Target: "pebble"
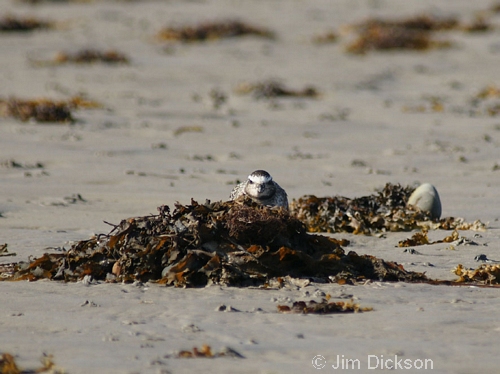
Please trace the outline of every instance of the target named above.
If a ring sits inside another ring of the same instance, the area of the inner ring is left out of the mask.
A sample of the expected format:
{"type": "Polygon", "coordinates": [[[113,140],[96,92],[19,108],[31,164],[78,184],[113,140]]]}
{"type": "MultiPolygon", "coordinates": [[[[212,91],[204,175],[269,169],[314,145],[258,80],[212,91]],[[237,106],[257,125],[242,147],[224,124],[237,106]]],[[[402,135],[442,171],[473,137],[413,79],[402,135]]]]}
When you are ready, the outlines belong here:
{"type": "Polygon", "coordinates": [[[241,311],[229,305],[222,304],[216,308],[215,311],[228,312],[239,312],[241,311]]]}
{"type": "Polygon", "coordinates": [[[417,207],[421,210],[430,212],[432,219],[439,219],[441,216],[442,209],[440,200],[439,195],[436,189],[433,185],[428,183],[424,183],[417,188],[411,195],[408,201],[407,205],[412,205],[417,207]]]}

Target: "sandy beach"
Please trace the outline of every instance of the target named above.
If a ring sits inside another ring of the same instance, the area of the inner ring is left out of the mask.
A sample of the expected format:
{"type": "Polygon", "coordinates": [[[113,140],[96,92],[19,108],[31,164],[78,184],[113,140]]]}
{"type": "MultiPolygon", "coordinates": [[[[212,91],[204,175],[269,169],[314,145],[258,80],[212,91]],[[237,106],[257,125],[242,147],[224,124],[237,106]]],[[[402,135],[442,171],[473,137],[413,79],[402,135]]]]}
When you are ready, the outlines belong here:
{"type": "MultiPolygon", "coordinates": [[[[429,181],[439,190],[444,217],[462,217],[468,222],[479,220],[487,225],[487,231],[460,231],[460,235],[476,244],[451,247],[443,243],[415,247],[419,254],[411,254],[396,246],[413,233],[390,232],[374,236],[335,233],[327,235],[352,242],[346,249],[400,263],[409,271],[424,272],[433,279],[456,280],[452,270],[459,264],[470,269],[481,265],[474,258],[481,254],[500,262],[500,188],[500,83],[497,78],[500,55],[500,15],[489,1],[419,1],[371,0],[349,1],[222,0],[186,1],[42,1],[34,3],[6,0],[0,4],[0,16],[31,17],[53,23],[52,27],[28,32],[0,32],[0,98],[68,100],[78,96],[101,105],[72,111],[73,123],[42,123],[4,116],[0,120],[0,245],[7,242],[10,256],[0,256],[0,264],[28,260],[110,230],[123,219],[157,213],[157,206],[228,199],[231,189],[255,169],[266,169],[287,192],[290,202],[305,195],[358,197],[369,195],[389,182],[415,186],[429,181]],[[356,54],[346,51],[357,36],[354,26],[369,18],[402,19],[423,14],[455,18],[462,26],[432,33],[433,43],[427,50],[387,50],[356,54]],[[257,35],[193,42],[159,40],[160,30],[223,20],[238,20],[274,33],[272,38],[257,35]],[[54,63],[56,54],[88,49],[116,50],[128,57],[129,64],[54,63]],[[248,92],[248,88],[273,79],[294,92],[313,87],[317,96],[270,97],[248,92]],[[465,31],[480,16],[490,27],[484,32],[465,31]],[[328,33],[335,33],[335,42],[317,42],[328,33]]],[[[273,290],[212,286],[195,289],[183,289],[150,284],[66,283],[44,280],[35,282],[0,282],[0,353],[11,353],[22,370],[35,369],[44,354],[52,355],[57,370],[69,373],[283,373],[334,372],[340,370],[362,373],[388,369],[402,359],[398,370],[417,373],[425,362],[430,373],[498,373],[499,288],[372,282],[355,286],[316,283],[273,290]],[[276,306],[300,300],[320,300],[328,293],[333,300],[351,300],[374,311],[339,315],[278,314],[276,306]],[[213,358],[176,358],[178,352],[206,346],[225,355],[213,358]]],[[[440,230],[428,232],[431,241],[442,239],[451,232],[440,230]]]]}

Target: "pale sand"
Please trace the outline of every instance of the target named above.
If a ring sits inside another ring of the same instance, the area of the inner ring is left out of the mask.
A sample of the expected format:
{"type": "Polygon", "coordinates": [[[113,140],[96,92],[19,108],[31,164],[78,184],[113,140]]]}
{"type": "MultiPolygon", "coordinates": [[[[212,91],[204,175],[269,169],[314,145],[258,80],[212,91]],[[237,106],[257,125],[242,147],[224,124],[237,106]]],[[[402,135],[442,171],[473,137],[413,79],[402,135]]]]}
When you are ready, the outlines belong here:
{"type": "MultiPolygon", "coordinates": [[[[106,105],[106,110],[78,111],[76,125],[34,125],[3,118],[0,122],[0,161],[12,159],[24,164],[44,163],[44,171],[0,167],[0,223],[1,243],[7,243],[17,257],[0,257],[2,263],[40,256],[49,247],[58,247],[111,229],[103,221],[117,223],[123,218],[156,213],[157,205],[226,199],[234,183],[258,168],[267,169],[288,193],[290,200],[307,194],[357,196],[368,195],[388,182],[406,184],[430,181],[440,192],[444,215],[489,222],[489,229],[476,239],[471,231],[460,233],[482,245],[458,247],[452,252],[445,243],[415,248],[423,255],[409,255],[395,245],[411,233],[389,233],[382,238],[334,234],[352,241],[347,250],[371,254],[440,279],[455,279],[451,271],[458,263],[476,268],[475,256],[482,253],[499,261],[499,171],[492,170],[499,161],[499,117],[472,116],[452,110],[456,107],[467,108],[471,97],[498,79],[499,30],[487,34],[441,33],[439,37],[454,40],[455,48],[421,53],[400,52],[354,56],[344,53],[347,36],[337,44],[317,46],[311,42],[313,36],[371,16],[403,17],[430,10],[471,20],[475,12],[489,8],[491,1],[363,1],[224,1],[148,2],[97,1],[92,3],[23,5],[12,0],[1,5],[2,12],[31,15],[66,22],[60,30],[20,35],[0,34],[0,96],[64,98],[81,93],[106,105]],[[276,41],[251,37],[203,44],[175,45],[167,51],[152,37],[162,27],[235,17],[277,32],[276,41]],[[33,67],[28,58],[48,58],[58,51],[72,51],[85,47],[115,48],[131,56],[131,66],[81,66],[33,67]],[[278,99],[278,107],[232,92],[240,82],[257,82],[276,77],[295,90],[313,84],[322,94],[320,99],[278,99]],[[401,108],[425,103],[423,96],[443,97],[445,112],[407,113],[401,108]],[[228,94],[228,102],[215,110],[208,94],[214,87],[228,94]],[[182,126],[202,126],[203,132],[174,133],[182,126]],[[63,198],[79,193],[87,201],[68,204],[63,198]],[[345,109],[350,110],[346,120],[331,120],[345,109]],[[363,160],[367,167],[352,166],[352,160],[363,160]],[[165,143],[168,149],[153,149],[157,143],[165,143]]],[[[500,359],[497,353],[499,322],[497,289],[375,283],[354,287],[314,284],[299,290],[268,291],[211,287],[193,290],[172,289],[156,286],[63,284],[45,281],[33,283],[0,283],[0,350],[17,355],[20,367],[33,368],[44,351],[54,355],[55,364],[70,373],[244,372],[317,372],[310,362],[315,355],[323,355],[331,365],[338,355],[361,361],[360,372],[368,372],[367,355],[433,360],[435,373],[497,372],[500,359]],[[375,311],[351,315],[317,316],[284,315],[276,313],[276,304],[315,298],[316,288],[337,298],[345,293],[375,311]],[[245,360],[227,358],[186,360],[163,356],[208,343],[215,352],[227,345],[245,356],[245,360]],[[214,311],[222,303],[241,310],[240,314],[214,311]],[[182,328],[192,323],[203,331],[193,332],[182,328]],[[100,306],[81,306],[87,300],[100,306]]],[[[450,232],[429,232],[431,240],[441,239],[450,232]]],[[[500,15],[492,23],[500,25],[500,15]]]]}

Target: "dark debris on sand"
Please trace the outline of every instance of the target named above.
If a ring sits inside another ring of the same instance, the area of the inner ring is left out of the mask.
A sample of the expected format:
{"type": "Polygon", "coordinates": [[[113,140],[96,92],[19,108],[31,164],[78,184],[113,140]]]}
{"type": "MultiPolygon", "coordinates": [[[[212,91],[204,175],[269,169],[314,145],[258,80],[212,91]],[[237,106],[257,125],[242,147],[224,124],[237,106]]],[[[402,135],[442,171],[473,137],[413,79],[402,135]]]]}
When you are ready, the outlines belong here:
{"type": "Polygon", "coordinates": [[[44,354],[43,355],[40,360],[42,366],[35,369],[27,369],[27,370],[19,368],[16,362],[15,356],[9,353],[0,353],[0,373],[5,374],[23,374],[46,373],[48,372],[53,373],[62,373],[62,370],[58,370],[54,364],[52,355],[44,354]]]}
{"type": "Polygon", "coordinates": [[[313,86],[308,86],[300,90],[291,89],[287,87],[282,83],[280,81],[271,79],[262,82],[254,83],[242,83],[237,86],[235,90],[237,94],[241,94],[242,95],[252,93],[256,99],[270,99],[280,97],[289,97],[312,98],[316,98],[319,96],[319,92],[313,86]]]}
{"type": "Polygon", "coordinates": [[[41,99],[26,100],[14,98],[6,99],[0,99],[0,116],[16,118],[24,122],[32,120],[41,123],[70,123],[74,121],[72,110],[82,108],[97,108],[102,106],[99,103],[76,96],[69,100],[61,101],[57,101],[43,98],[41,99]]]}
{"type": "MultiPolygon", "coordinates": [[[[352,26],[358,35],[357,39],[347,46],[347,51],[351,53],[362,54],[371,51],[377,50],[381,51],[388,50],[425,50],[437,48],[445,48],[451,46],[451,42],[438,40],[434,39],[434,32],[439,31],[457,29],[461,26],[459,22],[455,17],[441,18],[426,14],[422,14],[407,18],[401,19],[383,19],[371,18],[352,26]]],[[[475,25],[470,27],[470,31],[477,29],[480,25],[475,25]]]]}
{"type": "Polygon", "coordinates": [[[388,281],[423,281],[427,279],[423,274],[407,271],[400,265],[367,255],[361,256],[352,251],[346,254],[336,240],[325,236],[308,234],[303,223],[281,208],[271,208],[257,205],[249,200],[199,204],[193,200],[190,205],[176,204],[173,212],[166,206],[159,207],[159,215],[132,218],[124,220],[109,233],[76,243],[65,253],[46,254],[27,263],[11,264],[10,271],[0,274],[0,280],[35,280],[44,278],[67,281],[78,281],[86,276],[110,282],[154,281],[162,284],[178,286],[204,286],[208,284],[219,284],[233,286],[266,286],[270,280],[279,277],[310,278],[316,281],[346,283],[370,279],[388,281]]]}
{"type": "Polygon", "coordinates": [[[375,194],[353,199],[339,196],[329,197],[318,197],[311,195],[305,196],[291,202],[290,207],[291,213],[306,225],[309,232],[344,232],[368,235],[381,232],[392,231],[409,231],[422,228],[451,230],[452,229],[474,229],[479,230],[484,229],[485,225],[479,221],[472,223],[467,223],[461,218],[447,217],[440,220],[432,220],[429,213],[413,209],[405,205],[415,188],[409,186],[403,187],[398,184],[387,183],[385,187],[375,194]]]}
{"type": "Polygon", "coordinates": [[[72,63],[83,64],[89,64],[93,63],[100,62],[108,64],[129,64],[129,58],[124,54],[115,50],[110,50],[102,51],[95,49],[83,49],[73,53],[59,52],[54,59],[53,63],[58,64],[72,63]]]}
{"type": "Polygon", "coordinates": [[[0,19],[0,32],[29,32],[38,29],[47,29],[53,26],[50,22],[39,20],[35,18],[29,17],[24,18],[20,17],[10,16],[6,16],[0,19]]]}
{"type": "Polygon", "coordinates": [[[272,31],[262,28],[237,20],[228,20],[226,21],[218,21],[202,23],[195,26],[187,26],[174,28],[172,27],[167,27],[163,29],[158,33],[158,37],[160,40],[171,41],[177,41],[187,43],[214,40],[226,38],[230,38],[239,37],[247,35],[252,35],[267,38],[273,38],[274,34],[272,31]]]}
{"type": "Polygon", "coordinates": [[[301,301],[294,302],[291,307],[286,305],[277,305],[278,312],[296,314],[326,314],[349,313],[356,313],[370,311],[374,309],[370,307],[361,307],[356,303],[344,301],[333,302],[328,300],[330,298],[325,298],[318,302],[311,300],[309,302],[301,301]]]}

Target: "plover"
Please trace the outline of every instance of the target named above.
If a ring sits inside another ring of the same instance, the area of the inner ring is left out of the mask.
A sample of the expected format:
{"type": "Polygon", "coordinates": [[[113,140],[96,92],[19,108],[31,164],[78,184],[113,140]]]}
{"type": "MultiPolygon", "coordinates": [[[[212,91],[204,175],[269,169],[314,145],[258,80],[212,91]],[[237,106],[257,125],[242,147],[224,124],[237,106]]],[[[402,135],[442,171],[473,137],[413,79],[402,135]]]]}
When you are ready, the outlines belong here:
{"type": "Polygon", "coordinates": [[[230,200],[235,200],[241,196],[247,196],[256,202],[268,206],[281,206],[288,210],[288,202],[287,195],[284,189],[282,188],[274,181],[269,173],[263,170],[256,170],[248,176],[247,180],[237,185],[232,191],[230,195],[230,200]]]}

